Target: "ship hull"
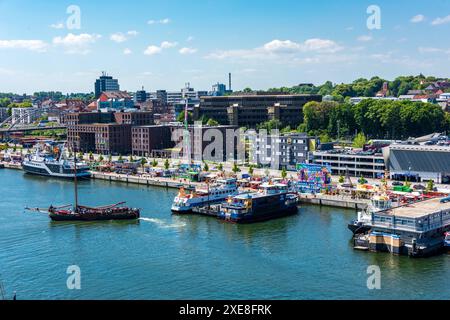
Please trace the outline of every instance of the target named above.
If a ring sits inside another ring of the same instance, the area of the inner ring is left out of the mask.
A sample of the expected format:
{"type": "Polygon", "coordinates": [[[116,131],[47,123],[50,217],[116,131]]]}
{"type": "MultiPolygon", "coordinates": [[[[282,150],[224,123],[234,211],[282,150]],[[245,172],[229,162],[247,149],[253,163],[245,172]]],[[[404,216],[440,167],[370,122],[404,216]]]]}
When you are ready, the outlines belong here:
{"type": "Polygon", "coordinates": [[[140,218],[140,210],[128,208],[114,209],[108,208],[110,209],[82,209],[82,213],[79,212],[75,213],[73,211],[63,210],[57,210],[49,209],[49,216],[52,221],[64,222],[65,221],[100,221],[123,220],[136,220],[140,218]]]}
{"type": "Polygon", "coordinates": [[[229,222],[239,224],[247,224],[263,222],[267,221],[281,218],[291,216],[298,214],[298,207],[296,206],[294,207],[288,208],[280,210],[276,212],[269,212],[261,214],[253,215],[241,218],[231,218],[231,219],[226,222],[229,222]]]}
{"type": "Polygon", "coordinates": [[[70,215],[72,216],[67,215],[49,214],[50,219],[53,221],[58,222],[81,221],[102,221],[125,220],[135,220],[139,219],[139,216],[134,214],[107,215],[101,216],[78,215],[70,215]]]}
{"type": "Polygon", "coordinates": [[[364,234],[370,231],[371,229],[371,227],[364,225],[361,224],[356,222],[351,222],[353,223],[348,224],[348,228],[354,235],[363,234],[364,234]]]}
{"type": "Polygon", "coordinates": [[[268,221],[298,214],[299,209],[297,205],[293,205],[288,207],[280,209],[274,210],[262,210],[252,213],[245,215],[234,215],[228,216],[225,214],[221,214],[218,218],[226,222],[238,224],[248,224],[268,221]]]}
{"type": "MultiPolygon", "coordinates": [[[[27,174],[39,176],[66,179],[74,179],[76,174],[72,173],[56,173],[52,172],[46,168],[44,167],[39,167],[28,165],[24,163],[22,165],[23,171],[27,174]]],[[[88,178],[91,176],[90,172],[85,171],[83,172],[78,172],[77,174],[77,178],[88,178]]]]}

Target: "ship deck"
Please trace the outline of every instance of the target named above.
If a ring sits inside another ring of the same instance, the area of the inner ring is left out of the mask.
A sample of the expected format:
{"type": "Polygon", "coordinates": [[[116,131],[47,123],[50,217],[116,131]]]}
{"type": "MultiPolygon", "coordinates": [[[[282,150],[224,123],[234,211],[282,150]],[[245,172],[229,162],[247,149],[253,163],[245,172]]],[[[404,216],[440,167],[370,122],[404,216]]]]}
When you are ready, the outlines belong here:
{"type": "Polygon", "coordinates": [[[390,209],[383,212],[378,213],[383,214],[400,217],[414,218],[415,219],[428,216],[432,214],[444,211],[450,210],[450,202],[446,203],[441,203],[442,198],[437,198],[410,204],[395,208],[390,209]]]}

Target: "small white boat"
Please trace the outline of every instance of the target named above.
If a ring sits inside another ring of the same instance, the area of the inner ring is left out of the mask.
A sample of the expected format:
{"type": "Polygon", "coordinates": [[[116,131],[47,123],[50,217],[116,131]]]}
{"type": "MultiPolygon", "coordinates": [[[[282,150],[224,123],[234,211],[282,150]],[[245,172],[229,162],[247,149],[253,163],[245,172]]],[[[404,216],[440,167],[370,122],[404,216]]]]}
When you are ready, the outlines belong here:
{"type": "Polygon", "coordinates": [[[176,213],[190,213],[194,208],[203,206],[212,203],[220,202],[230,197],[238,194],[237,179],[222,179],[216,181],[214,184],[203,186],[197,189],[191,193],[187,193],[185,189],[181,188],[179,193],[174,199],[172,207],[172,211],[176,213]]]}

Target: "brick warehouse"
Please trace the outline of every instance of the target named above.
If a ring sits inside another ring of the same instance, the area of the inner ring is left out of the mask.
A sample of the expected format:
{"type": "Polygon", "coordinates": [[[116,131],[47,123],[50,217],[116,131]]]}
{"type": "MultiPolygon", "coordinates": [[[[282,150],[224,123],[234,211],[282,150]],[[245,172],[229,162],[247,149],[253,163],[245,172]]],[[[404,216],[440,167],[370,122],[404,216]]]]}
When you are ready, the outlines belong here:
{"type": "Polygon", "coordinates": [[[68,145],[70,149],[76,152],[92,152],[106,155],[110,154],[121,155],[131,154],[132,150],[132,130],[133,126],[144,125],[153,125],[153,117],[151,113],[147,112],[136,112],[124,113],[120,113],[89,113],[67,114],[64,118],[64,122],[67,126],[68,145]]]}

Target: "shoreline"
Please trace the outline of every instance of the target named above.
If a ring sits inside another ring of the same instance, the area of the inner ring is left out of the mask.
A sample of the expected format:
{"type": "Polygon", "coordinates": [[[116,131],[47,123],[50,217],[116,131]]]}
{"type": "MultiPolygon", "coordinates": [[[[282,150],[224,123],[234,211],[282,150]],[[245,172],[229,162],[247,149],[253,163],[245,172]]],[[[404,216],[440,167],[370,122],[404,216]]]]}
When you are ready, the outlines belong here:
{"type": "MultiPolygon", "coordinates": [[[[178,189],[182,188],[189,189],[202,185],[202,183],[194,182],[188,182],[181,180],[176,180],[168,178],[150,178],[128,175],[124,175],[113,173],[104,173],[92,171],[91,179],[109,182],[127,184],[131,184],[150,187],[156,187],[168,189],[178,189]]],[[[299,194],[299,204],[305,204],[319,206],[341,208],[353,210],[362,210],[366,208],[369,201],[352,199],[349,197],[322,195],[299,194]]],[[[20,164],[1,163],[4,164],[4,169],[17,170],[23,170],[20,164]]]]}

